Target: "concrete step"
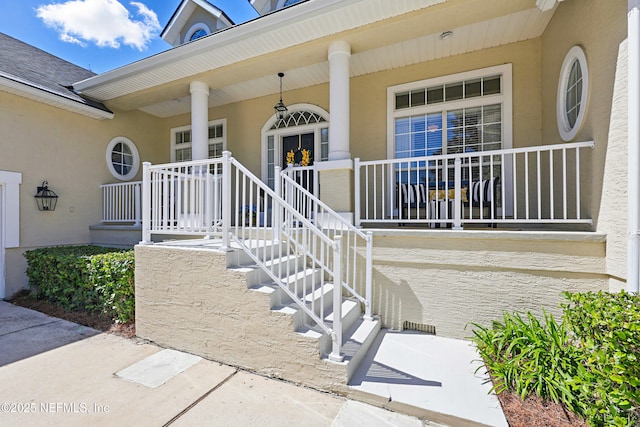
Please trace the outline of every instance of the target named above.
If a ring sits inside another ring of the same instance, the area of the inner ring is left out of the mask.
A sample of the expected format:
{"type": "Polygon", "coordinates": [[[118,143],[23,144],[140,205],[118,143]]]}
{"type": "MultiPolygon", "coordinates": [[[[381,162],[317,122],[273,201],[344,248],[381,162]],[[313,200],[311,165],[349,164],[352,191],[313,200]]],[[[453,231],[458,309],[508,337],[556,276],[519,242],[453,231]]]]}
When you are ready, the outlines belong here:
{"type": "MultiPolygon", "coordinates": [[[[260,259],[265,260],[269,260],[281,257],[289,253],[288,247],[282,242],[274,242],[270,240],[249,239],[244,241],[244,244],[251,249],[254,254],[260,259]]],[[[231,245],[234,249],[227,254],[227,268],[233,268],[252,265],[254,264],[253,259],[239,247],[235,248],[237,244],[233,243],[231,245]]]]}
{"type": "MultiPolygon", "coordinates": [[[[272,271],[275,275],[288,280],[287,277],[303,269],[305,265],[306,261],[305,257],[300,255],[286,255],[265,262],[266,268],[272,271]]],[[[256,265],[249,265],[231,270],[242,271],[247,272],[247,286],[250,287],[260,284],[272,282],[271,276],[261,268],[256,265]]]]}
{"type": "MultiPolygon", "coordinates": [[[[308,268],[295,274],[289,275],[283,280],[288,288],[300,298],[318,287],[321,277],[321,270],[312,268],[308,268]]],[[[289,295],[277,284],[273,282],[266,282],[255,285],[249,286],[250,290],[262,293],[269,295],[270,301],[270,308],[281,305],[286,305],[293,302],[289,295]]]]}

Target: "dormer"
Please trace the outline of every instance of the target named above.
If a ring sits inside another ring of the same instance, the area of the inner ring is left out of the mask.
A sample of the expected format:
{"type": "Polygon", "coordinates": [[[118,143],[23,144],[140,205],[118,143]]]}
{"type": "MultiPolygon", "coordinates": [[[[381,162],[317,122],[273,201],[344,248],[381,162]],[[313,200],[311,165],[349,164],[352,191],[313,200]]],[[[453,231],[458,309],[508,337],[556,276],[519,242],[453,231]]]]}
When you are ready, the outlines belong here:
{"type": "Polygon", "coordinates": [[[161,38],[170,44],[175,47],[232,26],[235,24],[224,12],[205,0],[183,0],[173,15],[161,34],[161,38]]]}
{"type": "Polygon", "coordinates": [[[261,16],[294,4],[302,2],[307,0],[248,0],[253,7],[261,16]]]}

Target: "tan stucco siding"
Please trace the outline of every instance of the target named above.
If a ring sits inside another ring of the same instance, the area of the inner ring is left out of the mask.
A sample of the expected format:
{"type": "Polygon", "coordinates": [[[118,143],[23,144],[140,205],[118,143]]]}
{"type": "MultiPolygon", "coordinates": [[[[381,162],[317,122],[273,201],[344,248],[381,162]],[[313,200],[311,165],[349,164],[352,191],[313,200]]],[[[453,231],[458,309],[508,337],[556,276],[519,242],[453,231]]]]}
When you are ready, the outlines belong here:
{"type": "Polygon", "coordinates": [[[509,63],[513,65],[513,147],[538,145],[540,141],[541,117],[540,78],[540,39],[528,41],[423,63],[403,68],[358,77],[351,80],[351,149],[352,157],[359,157],[363,160],[387,159],[387,87],[509,63]]]}
{"type": "Polygon", "coordinates": [[[589,71],[589,95],[584,124],[574,140],[579,141],[595,140],[595,147],[591,156],[590,169],[583,172],[583,185],[590,187],[589,211],[597,230],[607,234],[607,273],[622,278],[626,277],[627,151],[626,37],[627,28],[626,21],[627,2],[623,0],[602,1],[594,0],[569,0],[561,3],[542,37],[543,58],[542,62],[543,140],[545,144],[562,143],[557,124],[556,104],[559,74],[564,59],[571,46],[580,45],[585,52],[589,71]]]}
{"type": "MultiPolygon", "coordinates": [[[[20,187],[20,247],[7,249],[6,293],[8,297],[26,284],[22,251],[30,248],[63,244],[85,244],[90,242],[89,225],[99,222],[102,217],[102,201],[101,184],[117,182],[108,169],[106,161],[106,147],[115,136],[125,136],[136,144],[142,160],[157,162],[167,157],[158,155],[156,147],[161,137],[166,137],[157,131],[158,120],[141,112],[116,113],[115,119],[98,121],[0,91],[0,126],[3,136],[1,145],[3,154],[0,158],[0,170],[22,172],[22,183],[20,187]],[[46,180],[59,197],[55,212],[39,212],[33,197],[36,193],[36,187],[46,180]]],[[[135,179],[140,179],[141,171],[135,179]]]]}
{"type": "Polygon", "coordinates": [[[467,326],[472,322],[488,325],[502,317],[504,311],[533,312],[540,315],[544,309],[560,318],[559,304],[564,301],[561,293],[565,291],[595,291],[608,289],[609,283],[605,273],[605,249],[604,236],[586,233],[564,233],[544,235],[537,233],[515,232],[442,232],[391,231],[374,233],[373,280],[374,312],[381,315],[385,328],[400,329],[407,322],[435,327],[437,335],[459,338],[470,337],[471,329],[467,326]]]}

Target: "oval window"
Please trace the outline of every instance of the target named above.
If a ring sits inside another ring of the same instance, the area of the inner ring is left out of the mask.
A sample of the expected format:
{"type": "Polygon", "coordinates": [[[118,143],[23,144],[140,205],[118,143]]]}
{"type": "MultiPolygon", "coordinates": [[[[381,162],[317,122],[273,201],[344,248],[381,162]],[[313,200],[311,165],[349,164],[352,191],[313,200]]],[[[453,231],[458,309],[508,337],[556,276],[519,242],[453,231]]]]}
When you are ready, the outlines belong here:
{"type": "Polygon", "coordinates": [[[586,111],[588,88],[588,71],[586,57],[583,50],[578,46],[574,46],[569,51],[566,56],[562,65],[558,87],[557,102],[557,117],[559,133],[564,141],[570,141],[575,138],[583,123],[586,111]]]}
{"type": "Polygon", "coordinates": [[[106,156],[107,166],[114,177],[120,180],[130,180],[135,177],[139,169],[140,160],[138,151],[134,143],[126,137],[116,137],[109,142],[107,149],[106,156]]]}

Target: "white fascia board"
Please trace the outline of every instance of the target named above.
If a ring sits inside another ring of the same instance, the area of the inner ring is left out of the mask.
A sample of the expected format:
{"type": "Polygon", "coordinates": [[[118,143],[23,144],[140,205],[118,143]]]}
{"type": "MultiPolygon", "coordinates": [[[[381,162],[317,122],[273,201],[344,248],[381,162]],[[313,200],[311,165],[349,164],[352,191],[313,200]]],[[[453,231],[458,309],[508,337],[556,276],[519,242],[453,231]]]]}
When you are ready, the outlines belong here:
{"type": "Polygon", "coordinates": [[[22,82],[17,79],[9,78],[0,74],[0,90],[30,99],[39,102],[55,107],[59,108],[91,118],[100,120],[107,119],[113,119],[114,113],[106,111],[86,105],[62,95],[53,93],[46,89],[32,84],[22,82]]]}
{"type": "Polygon", "coordinates": [[[180,5],[177,11],[175,12],[170,21],[160,35],[161,38],[168,42],[177,38],[179,33],[180,28],[183,26],[187,19],[193,12],[195,9],[195,5],[189,0],[184,0],[180,5]]]}
{"type": "MultiPolygon", "coordinates": [[[[265,33],[287,27],[287,25],[298,23],[305,19],[311,19],[325,11],[333,11],[359,3],[365,3],[370,0],[327,0],[302,3],[296,7],[286,8],[279,11],[220,31],[207,37],[203,37],[195,42],[182,45],[150,57],[99,75],[88,78],[73,85],[76,90],[82,93],[90,92],[94,88],[120,80],[141,73],[157,69],[165,65],[169,65],[190,57],[204,53],[211,53],[220,47],[224,47],[231,44],[251,40],[265,33]]],[[[424,2],[425,7],[435,4],[445,2],[450,0],[433,0],[424,2]]],[[[294,46],[300,42],[297,40],[291,40],[287,47],[294,46]]]]}

